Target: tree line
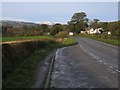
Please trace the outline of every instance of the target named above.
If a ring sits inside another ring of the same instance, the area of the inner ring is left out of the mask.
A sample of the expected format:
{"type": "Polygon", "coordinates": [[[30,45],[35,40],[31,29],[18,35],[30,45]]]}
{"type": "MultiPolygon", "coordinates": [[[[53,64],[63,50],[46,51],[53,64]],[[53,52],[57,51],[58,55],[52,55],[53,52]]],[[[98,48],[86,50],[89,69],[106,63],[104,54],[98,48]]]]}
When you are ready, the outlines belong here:
{"type": "Polygon", "coordinates": [[[98,28],[103,28],[103,31],[101,32],[110,31],[111,31],[112,35],[116,35],[120,34],[120,21],[108,22],[100,22],[100,20],[98,19],[93,19],[91,22],[90,19],[87,18],[87,14],[84,12],[76,12],[78,13],[74,13],[70,20],[71,21],[68,21],[66,25],[63,25],[59,23],[55,24],[51,26],[50,26],[46,24],[42,24],[40,25],[38,24],[34,26],[30,26],[24,25],[20,27],[14,27],[9,25],[5,25],[3,26],[2,24],[2,36],[29,36],[47,35],[50,35],[55,36],[57,34],[59,37],[58,33],[62,32],[62,34],[65,33],[72,32],[76,34],[81,33],[81,31],[83,31],[87,30],[91,28],[95,29],[98,28]]]}

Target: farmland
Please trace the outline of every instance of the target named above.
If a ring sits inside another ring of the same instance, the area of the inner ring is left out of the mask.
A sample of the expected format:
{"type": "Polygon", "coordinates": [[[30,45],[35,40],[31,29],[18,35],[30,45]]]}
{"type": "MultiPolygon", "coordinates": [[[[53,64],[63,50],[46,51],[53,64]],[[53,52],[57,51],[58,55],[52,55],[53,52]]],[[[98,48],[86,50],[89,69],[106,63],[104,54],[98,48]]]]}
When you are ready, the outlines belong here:
{"type": "Polygon", "coordinates": [[[2,42],[13,41],[17,41],[26,40],[37,39],[48,38],[52,38],[52,36],[20,36],[16,37],[0,37],[0,40],[2,40],[2,42]]]}

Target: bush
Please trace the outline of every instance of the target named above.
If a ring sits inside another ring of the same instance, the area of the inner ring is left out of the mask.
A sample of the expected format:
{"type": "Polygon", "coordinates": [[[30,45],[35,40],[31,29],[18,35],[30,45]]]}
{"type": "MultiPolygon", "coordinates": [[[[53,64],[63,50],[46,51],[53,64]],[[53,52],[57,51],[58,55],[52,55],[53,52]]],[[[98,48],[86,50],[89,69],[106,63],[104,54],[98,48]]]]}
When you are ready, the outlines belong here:
{"type": "Polygon", "coordinates": [[[57,24],[53,25],[50,29],[50,34],[54,36],[61,31],[63,31],[63,28],[61,24],[57,24]]]}
{"type": "Polygon", "coordinates": [[[46,40],[48,39],[44,40],[44,39],[42,40],[37,40],[26,42],[16,43],[18,42],[14,43],[4,44],[2,46],[2,62],[3,70],[2,68],[3,74],[2,72],[3,76],[3,79],[7,77],[8,75],[9,74],[13,72],[20,63],[25,62],[23,61],[27,58],[33,53],[37,50],[40,49],[46,48],[49,44],[55,42],[51,40],[46,40]]]}
{"type": "Polygon", "coordinates": [[[57,38],[66,38],[67,37],[67,33],[63,31],[58,33],[54,36],[57,38]]]}
{"type": "Polygon", "coordinates": [[[68,46],[77,44],[77,41],[73,38],[64,38],[63,43],[62,42],[63,46],[68,46]]]}

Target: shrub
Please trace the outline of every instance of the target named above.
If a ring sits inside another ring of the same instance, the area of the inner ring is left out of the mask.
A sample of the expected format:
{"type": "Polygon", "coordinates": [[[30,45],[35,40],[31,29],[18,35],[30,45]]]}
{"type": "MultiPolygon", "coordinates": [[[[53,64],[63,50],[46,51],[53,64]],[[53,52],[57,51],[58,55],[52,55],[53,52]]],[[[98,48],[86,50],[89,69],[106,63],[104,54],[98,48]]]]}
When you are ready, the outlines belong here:
{"type": "Polygon", "coordinates": [[[2,72],[3,76],[3,79],[7,77],[8,75],[9,74],[13,72],[14,72],[15,68],[27,58],[33,53],[35,52],[33,51],[37,51],[35,50],[46,48],[49,44],[55,42],[51,40],[46,40],[48,39],[44,40],[44,39],[42,40],[37,40],[26,42],[16,43],[18,42],[14,43],[4,44],[2,46],[2,63],[3,69],[2,67],[3,74],[2,72]]]}
{"type": "Polygon", "coordinates": [[[66,38],[67,37],[67,33],[63,31],[58,33],[54,36],[57,38],[66,38]]]}

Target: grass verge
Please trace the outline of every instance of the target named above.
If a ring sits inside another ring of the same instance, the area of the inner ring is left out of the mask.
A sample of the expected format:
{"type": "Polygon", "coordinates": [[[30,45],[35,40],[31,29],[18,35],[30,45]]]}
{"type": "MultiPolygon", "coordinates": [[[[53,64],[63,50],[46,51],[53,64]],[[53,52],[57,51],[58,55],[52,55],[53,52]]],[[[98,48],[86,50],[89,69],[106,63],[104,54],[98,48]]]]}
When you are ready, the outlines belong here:
{"type": "Polygon", "coordinates": [[[77,41],[73,38],[64,38],[63,43],[62,41],[62,46],[68,46],[77,44],[77,41]]]}
{"type": "Polygon", "coordinates": [[[57,47],[57,43],[53,43],[55,44],[49,44],[49,46],[45,48],[40,49],[34,52],[29,58],[25,59],[22,63],[18,65],[13,73],[11,73],[8,77],[3,80],[3,88],[26,88],[30,81],[31,81],[32,77],[37,65],[43,60],[44,60],[44,59],[46,55],[57,47]]]}
{"type": "Polygon", "coordinates": [[[102,34],[104,35],[93,35],[83,34],[79,34],[81,35],[77,35],[83,38],[87,38],[96,40],[110,44],[118,46],[120,46],[120,40],[118,36],[106,35],[102,34]]]}

